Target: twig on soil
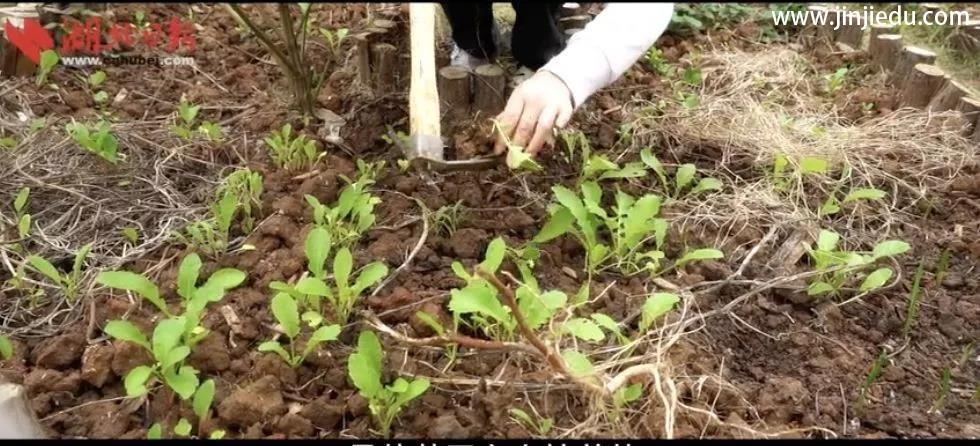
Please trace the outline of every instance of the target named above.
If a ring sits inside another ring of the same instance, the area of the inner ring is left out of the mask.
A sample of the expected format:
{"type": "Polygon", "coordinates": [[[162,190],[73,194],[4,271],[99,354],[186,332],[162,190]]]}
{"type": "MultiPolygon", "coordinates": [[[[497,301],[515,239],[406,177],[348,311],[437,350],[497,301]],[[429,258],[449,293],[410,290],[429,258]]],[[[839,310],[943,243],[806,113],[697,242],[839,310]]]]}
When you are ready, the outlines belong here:
{"type": "Polygon", "coordinates": [[[402,264],[398,267],[381,282],[371,293],[368,297],[374,297],[386,286],[390,283],[402,272],[406,269],[422,249],[427,239],[429,232],[428,216],[429,212],[422,201],[416,198],[411,198],[422,209],[422,215],[421,219],[423,225],[422,232],[417,242],[402,264]]]}
{"type": "Polygon", "coordinates": [[[538,356],[539,352],[530,346],[522,343],[496,341],[480,339],[449,332],[442,336],[435,336],[424,338],[412,338],[401,333],[384,323],[375,314],[368,312],[364,312],[364,319],[377,330],[390,336],[399,342],[415,346],[431,346],[442,347],[454,343],[464,347],[482,350],[507,350],[520,351],[538,356]]]}

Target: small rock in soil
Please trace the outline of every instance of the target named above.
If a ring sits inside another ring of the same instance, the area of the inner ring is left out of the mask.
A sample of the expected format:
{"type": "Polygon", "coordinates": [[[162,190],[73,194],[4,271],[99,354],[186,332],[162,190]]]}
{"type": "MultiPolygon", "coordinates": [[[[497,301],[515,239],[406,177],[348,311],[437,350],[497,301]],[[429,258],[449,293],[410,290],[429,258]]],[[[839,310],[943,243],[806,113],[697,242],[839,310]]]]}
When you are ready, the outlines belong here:
{"type": "Polygon", "coordinates": [[[79,389],[81,385],[81,375],[77,372],[72,372],[68,373],[50,369],[34,369],[25,376],[23,384],[28,394],[34,396],[49,392],[61,392],[76,393],[79,389]]]}
{"type": "Polygon", "coordinates": [[[82,357],[82,363],[81,376],[83,380],[100,389],[108,379],[112,371],[112,359],[114,354],[114,350],[111,345],[93,345],[86,349],[82,357]]]}
{"type": "Polygon", "coordinates": [[[140,346],[129,342],[119,341],[113,342],[113,355],[111,368],[114,373],[119,376],[123,376],[135,367],[149,363],[151,359],[147,351],[140,346]]]}
{"type": "Polygon", "coordinates": [[[404,256],[404,248],[402,240],[397,234],[390,232],[386,232],[379,236],[379,238],[368,246],[367,251],[368,255],[373,259],[380,261],[391,263],[400,261],[404,256]]]}
{"type": "Polygon", "coordinates": [[[468,228],[464,228],[456,231],[449,240],[450,247],[457,257],[467,258],[480,258],[484,250],[484,243],[488,236],[485,230],[468,228]]]}
{"type": "Polygon", "coordinates": [[[279,431],[289,437],[309,437],[313,435],[314,429],[313,425],[311,421],[298,414],[288,413],[279,420],[277,427],[279,431]]]}
{"type": "Polygon", "coordinates": [[[438,417],[433,421],[431,426],[428,431],[428,437],[438,439],[451,439],[468,438],[470,435],[468,429],[462,426],[453,414],[446,414],[438,417]]]}
{"type": "Polygon", "coordinates": [[[944,278],[942,285],[947,288],[952,289],[958,289],[962,287],[964,283],[963,277],[959,274],[953,273],[948,273],[944,278]]]}
{"type": "Polygon", "coordinates": [[[355,393],[350,395],[347,399],[347,409],[349,413],[352,417],[359,417],[368,413],[368,402],[365,398],[358,394],[355,393]]]}
{"type": "Polygon", "coordinates": [[[332,430],[340,423],[343,418],[346,409],[343,402],[335,402],[323,397],[321,397],[308,404],[298,413],[310,421],[316,427],[323,430],[332,430]]]}
{"type": "Polygon", "coordinates": [[[200,343],[194,348],[189,358],[189,363],[202,372],[212,373],[225,371],[230,367],[231,359],[224,338],[218,333],[212,332],[200,343]]]}
{"type": "Polygon", "coordinates": [[[219,417],[227,423],[233,426],[250,426],[265,420],[271,416],[282,412],[285,407],[280,388],[280,384],[277,378],[273,376],[264,376],[248,386],[235,391],[219,405],[218,410],[219,417]]]}
{"type": "Polygon", "coordinates": [[[296,371],[285,363],[278,355],[270,353],[265,354],[260,354],[258,358],[253,364],[252,370],[253,376],[268,377],[272,377],[279,380],[282,384],[289,385],[295,384],[297,379],[296,371]]]}
{"type": "Polygon", "coordinates": [[[83,352],[85,339],[76,333],[70,333],[51,339],[35,349],[35,357],[34,362],[38,367],[46,368],[59,369],[68,367],[81,358],[83,352]]]}
{"type": "Polygon", "coordinates": [[[119,406],[113,402],[109,404],[95,404],[88,407],[92,408],[85,413],[83,419],[90,423],[88,437],[106,439],[118,438],[123,435],[128,427],[124,414],[120,413],[119,406]]]}

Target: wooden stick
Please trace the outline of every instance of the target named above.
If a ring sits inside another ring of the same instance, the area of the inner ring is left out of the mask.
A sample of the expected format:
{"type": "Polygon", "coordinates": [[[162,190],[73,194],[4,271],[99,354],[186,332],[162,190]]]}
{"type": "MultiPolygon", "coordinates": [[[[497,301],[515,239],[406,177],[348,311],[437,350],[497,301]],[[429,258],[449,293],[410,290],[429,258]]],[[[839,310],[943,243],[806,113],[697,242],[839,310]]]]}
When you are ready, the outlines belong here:
{"type": "Polygon", "coordinates": [[[869,51],[875,65],[884,70],[889,71],[894,69],[901,53],[903,41],[903,36],[896,34],[884,34],[876,37],[869,45],[869,51]]]}
{"type": "Polygon", "coordinates": [[[420,144],[409,150],[413,152],[410,157],[420,157],[424,159],[444,160],[443,147],[438,143],[441,139],[440,103],[438,95],[436,66],[435,65],[435,26],[436,12],[434,3],[423,3],[411,2],[409,6],[410,53],[411,61],[410,67],[409,116],[410,134],[412,138],[425,138],[425,144],[420,144]]]}
{"type": "Polygon", "coordinates": [[[505,71],[496,65],[486,64],[478,67],[474,70],[474,93],[473,108],[485,116],[494,116],[503,110],[505,103],[504,93],[506,85],[505,71]]]}
{"type": "Polygon", "coordinates": [[[371,49],[375,86],[375,91],[379,94],[387,93],[394,90],[396,62],[397,60],[397,48],[393,45],[386,43],[379,43],[373,45],[371,49]]]}
{"type": "Polygon", "coordinates": [[[459,119],[464,117],[469,114],[471,90],[471,77],[469,72],[462,67],[448,66],[438,70],[438,84],[439,96],[442,101],[442,105],[447,112],[447,116],[453,119],[459,119]]]}
{"type": "Polygon", "coordinates": [[[847,45],[856,50],[861,49],[863,38],[864,30],[862,29],[863,25],[863,21],[860,14],[855,13],[840,14],[842,20],[836,35],[836,41],[847,45]]]}
{"type": "Polygon", "coordinates": [[[945,72],[939,68],[933,65],[923,64],[917,64],[905,81],[900,97],[901,105],[921,109],[927,106],[940,86],[944,82],[945,76],[945,72]]]}
{"type": "Polygon", "coordinates": [[[957,107],[961,99],[968,95],[968,91],[966,87],[958,81],[952,79],[948,79],[939,89],[928,105],[928,109],[933,112],[941,112],[953,109],[957,107]]]}
{"type": "Polygon", "coordinates": [[[358,79],[361,85],[370,86],[372,77],[370,65],[371,61],[371,54],[369,40],[370,33],[360,33],[351,37],[355,43],[356,64],[358,72],[358,79]]]}
{"type": "Polygon", "coordinates": [[[914,46],[906,46],[900,55],[896,63],[890,79],[893,85],[901,85],[911,72],[915,65],[920,63],[927,64],[931,64],[935,62],[937,54],[927,49],[914,46]]]}

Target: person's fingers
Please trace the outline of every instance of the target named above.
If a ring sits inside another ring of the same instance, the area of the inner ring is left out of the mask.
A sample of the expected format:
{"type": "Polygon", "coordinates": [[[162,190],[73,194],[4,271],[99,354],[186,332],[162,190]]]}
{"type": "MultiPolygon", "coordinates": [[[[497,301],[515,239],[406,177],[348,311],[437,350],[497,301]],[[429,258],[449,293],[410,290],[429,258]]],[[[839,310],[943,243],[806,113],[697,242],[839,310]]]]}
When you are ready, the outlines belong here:
{"type": "Polygon", "coordinates": [[[533,156],[538,153],[551,134],[558,111],[556,107],[550,106],[542,111],[537,120],[537,124],[532,137],[526,148],[527,152],[533,156]]]}
{"type": "Polygon", "coordinates": [[[558,113],[557,120],[556,118],[555,126],[560,129],[564,128],[567,124],[571,117],[573,112],[573,108],[563,107],[558,113]]]}
{"type": "Polygon", "coordinates": [[[532,136],[537,126],[538,120],[542,110],[542,105],[533,103],[526,103],[513,136],[511,140],[511,144],[526,148],[528,143],[532,136]]]}
{"type": "Polygon", "coordinates": [[[511,138],[518,123],[525,105],[522,95],[516,90],[510,97],[503,111],[495,118],[498,125],[498,133],[494,149],[495,154],[499,155],[505,152],[506,148],[506,141],[511,138]]]}

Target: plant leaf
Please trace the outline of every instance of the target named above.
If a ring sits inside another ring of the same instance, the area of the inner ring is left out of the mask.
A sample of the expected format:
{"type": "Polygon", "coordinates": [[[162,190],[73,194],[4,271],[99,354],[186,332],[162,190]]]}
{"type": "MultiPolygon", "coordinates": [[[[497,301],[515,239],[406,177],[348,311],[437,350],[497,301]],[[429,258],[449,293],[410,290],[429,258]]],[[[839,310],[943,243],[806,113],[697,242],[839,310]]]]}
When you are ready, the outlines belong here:
{"type": "Polygon", "coordinates": [[[662,164],[649,148],[645,148],[640,153],[642,162],[654,171],[663,186],[668,188],[668,184],[665,171],[662,164]]]}
{"type": "Polygon", "coordinates": [[[811,296],[815,296],[823,294],[834,291],[835,289],[832,285],[826,282],[821,281],[817,281],[810,284],[807,289],[807,294],[811,296]]]}
{"type": "Polygon", "coordinates": [[[640,325],[641,331],[645,331],[658,319],[673,309],[673,308],[681,299],[676,295],[671,293],[659,292],[652,295],[643,303],[640,325]]]}
{"type": "Polygon", "coordinates": [[[415,316],[417,318],[429,327],[436,333],[440,336],[445,335],[446,330],[435,318],[428,313],[420,310],[421,311],[416,311],[415,316]]]}
{"type": "Polygon", "coordinates": [[[549,219],[534,238],[532,242],[539,243],[544,243],[562,235],[570,230],[574,221],[574,217],[567,207],[559,207],[550,215],[549,219]]]}
{"type": "Polygon", "coordinates": [[[339,250],[334,257],[333,270],[334,279],[339,290],[345,290],[349,289],[349,280],[353,265],[353,261],[351,253],[349,249],[345,247],[339,250]]]}
{"type": "Polygon", "coordinates": [[[821,174],[826,173],[828,169],[828,163],[825,159],[809,156],[807,157],[803,157],[800,161],[800,172],[803,174],[808,174],[812,173],[821,174]]]}
{"type": "Polygon", "coordinates": [[[311,277],[306,277],[299,280],[295,286],[295,290],[302,294],[318,296],[324,297],[328,297],[332,295],[329,287],[326,283],[319,279],[311,277]]]}
{"type": "Polygon", "coordinates": [[[36,255],[31,255],[26,258],[27,262],[31,264],[32,267],[56,284],[60,286],[64,286],[64,281],[59,271],[49,262],[47,260],[36,255]]]}
{"type": "Polygon", "coordinates": [[[175,372],[171,370],[164,372],[164,381],[182,400],[186,400],[192,397],[199,384],[196,370],[188,366],[182,366],[179,371],[175,372]]]}
{"type": "Polygon", "coordinates": [[[696,185],[689,193],[691,195],[696,195],[703,192],[721,190],[723,187],[723,183],[719,180],[711,177],[707,177],[701,179],[696,185]]]}
{"type": "Polygon", "coordinates": [[[154,423],[147,431],[146,435],[148,440],[157,440],[162,439],[163,432],[162,431],[162,427],[160,423],[154,423]]]}
{"type": "Polygon", "coordinates": [[[680,166],[675,173],[675,194],[677,194],[693,181],[696,170],[696,165],[688,163],[680,166]]]}
{"type": "Polygon", "coordinates": [[[161,320],[154,329],[151,340],[152,348],[152,352],[157,361],[163,362],[171,350],[177,346],[184,331],[186,321],[184,317],[176,317],[161,320]]]}
{"type": "Polygon", "coordinates": [[[591,320],[583,318],[574,318],[564,323],[564,328],[575,337],[586,341],[599,342],[603,340],[605,336],[599,325],[591,320]]]}
{"type": "Polygon", "coordinates": [[[562,356],[571,374],[576,377],[584,377],[594,374],[595,370],[593,365],[586,355],[574,350],[566,350],[562,352],[562,356]]]}
{"type": "Polygon", "coordinates": [[[900,240],[888,240],[879,243],[875,246],[872,255],[873,260],[875,260],[886,257],[893,257],[905,253],[911,248],[908,243],[900,240]]]}
{"type": "Polygon", "coordinates": [[[288,338],[293,339],[298,335],[300,328],[300,321],[297,303],[291,296],[285,293],[278,293],[271,299],[271,309],[274,316],[279,323],[283,328],[288,338]]]}
{"type": "Polygon", "coordinates": [[[890,268],[884,267],[876,270],[867,276],[858,289],[862,292],[872,291],[885,285],[892,276],[893,272],[890,268]]]}
{"type": "Polygon", "coordinates": [[[256,349],[260,352],[272,352],[277,354],[286,362],[291,365],[292,363],[292,357],[278,342],[274,341],[266,341],[259,345],[256,349]]]}
{"type": "Polygon", "coordinates": [[[151,344],[144,334],[131,322],[120,320],[115,320],[107,323],[103,331],[114,338],[119,340],[132,342],[143,347],[148,350],[152,350],[151,344]]]}
{"type": "Polygon", "coordinates": [[[124,386],[127,396],[132,397],[140,396],[147,393],[146,382],[150,377],[154,370],[154,369],[148,366],[143,365],[134,368],[128,372],[124,379],[124,386]]]}
{"type": "Polygon", "coordinates": [[[486,250],[485,259],[479,266],[490,273],[495,273],[499,268],[503,261],[506,251],[506,245],[504,241],[501,237],[497,237],[489,243],[486,250]]]}
{"type": "Polygon", "coordinates": [[[194,413],[197,415],[199,420],[204,419],[213,401],[215,393],[215,384],[213,379],[208,379],[201,384],[195,392],[192,405],[194,413]]]}
{"type": "Polygon", "coordinates": [[[484,281],[477,281],[471,283],[462,289],[455,289],[451,291],[451,298],[449,304],[449,310],[457,315],[471,313],[475,313],[490,317],[502,323],[510,323],[510,315],[504,308],[497,298],[494,291],[484,281]]]}
{"type": "Polygon", "coordinates": [[[312,334],[305,347],[303,356],[304,358],[314,351],[318,345],[325,342],[336,340],[341,331],[341,327],[338,325],[331,325],[325,326],[319,328],[312,334]]]}
{"type": "Polygon", "coordinates": [[[817,241],[817,246],[818,250],[828,252],[833,251],[836,247],[840,237],[837,233],[827,230],[821,230],[818,236],[817,241]]]}
{"type": "Polygon", "coordinates": [[[87,258],[93,246],[94,242],[90,242],[79,249],[76,254],[73,264],[72,274],[76,281],[80,276],[82,268],[83,268],[85,259],[87,258]]]}
{"type": "Polygon", "coordinates": [[[188,420],[181,418],[176,424],[173,429],[173,433],[181,437],[187,437],[190,435],[192,427],[188,420]]]}
{"type": "Polygon", "coordinates": [[[305,247],[309,271],[317,278],[321,279],[325,277],[324,269],[325,263],[329,255],[331,240],[330,233],[323,227],[317,226],[310,231],[305,242],[305,247]]]}
{"type": "Polygon", "coordinates": [[[720,259],[724,257],[724,253],[717,249],[704,248],[702,249],[697,249],[684,254],[676,263],[678,267],[693,261],[700,261],[716,259],[720,259]]]}
{"type": "Polygon", "coordinates": [[[348,373],[354,385],[365,398],[372,399],[382,390],[381,380],[382,354],[381,345],[376,335],[372,332],[366,330],[359,333],[357,350],[348,357],[348,373]]]}
{"type": "Polygon", "coordinates": [[[206,287],[211,286],[219,288],[223,290],[230,290],[240,285],[246,278],[246,273],[240,270],[232,268],[223,268],[216,271],[209,277],[204,286],[206,287]]]}
{"type": "Polygon", "coordinates": [[[618,335],[621,333],[618,323],[613,319],[607,315],[602,313],[594,313],[590,315],[590,316],[593,321],[608,332],[618,335]]]}
{"type": "Polygon", "coordinates": [[[875,188],[860,188],[854,190],[847,194],[843,200],[843,203],[846,203],[858,200],[873,200],[880,199],[886,196],[886,192],[875,188]]]}
{"type": "Polygon", "coordinates": [[[6,336],[0,335],[0,360],[5,360],[11,358],[13,355],[14,351],[12,343],[6,336]]]}
{"type": "Polygon", "coordinates": [[[199,276],[200,269],[202,266],[202,262],[200,258],[196,253],[192,253],[184,258],[179,266],[177,278],[178,285],[177,288],[177,293],[187,301],[193,296],[199,276]]]}
{"type": "Polygon", "coordinates": [[[359,274],[352,289],[353,291],[353,297],[359,296],[364,290],[378,282],[388,274],[388,267],[384,263],[378,262],[373,262],[362,269],[359,274]]]}
{"type": "Polygon", "coordinates": [[[159,291],[156,285],[141,275],[126,271],[107,271],[99,274],[96,278],[96,282],[104,286],[135,292],[150,302],[164,313],[169,314],[164,301],[160,298],[159,291]]]}
{"type": "Polygon", "coordinates": [[[549,320],[555,313],[559,309],[565,305],[568,299],[566,294],[557,290],[547,291],[539,295],[529,288],[525,286],[517,289],[518,308],[525,317],[526,323],[534,330],[549,320]]]}
{"type": "Polygon", "coordinates": [[[14,209],[16,213],[20,213],[24,208],[26,204],[29,197],[30,191],[30,187],[22,187],[18,192],[15,198],[14,203],[14,209]]]}

